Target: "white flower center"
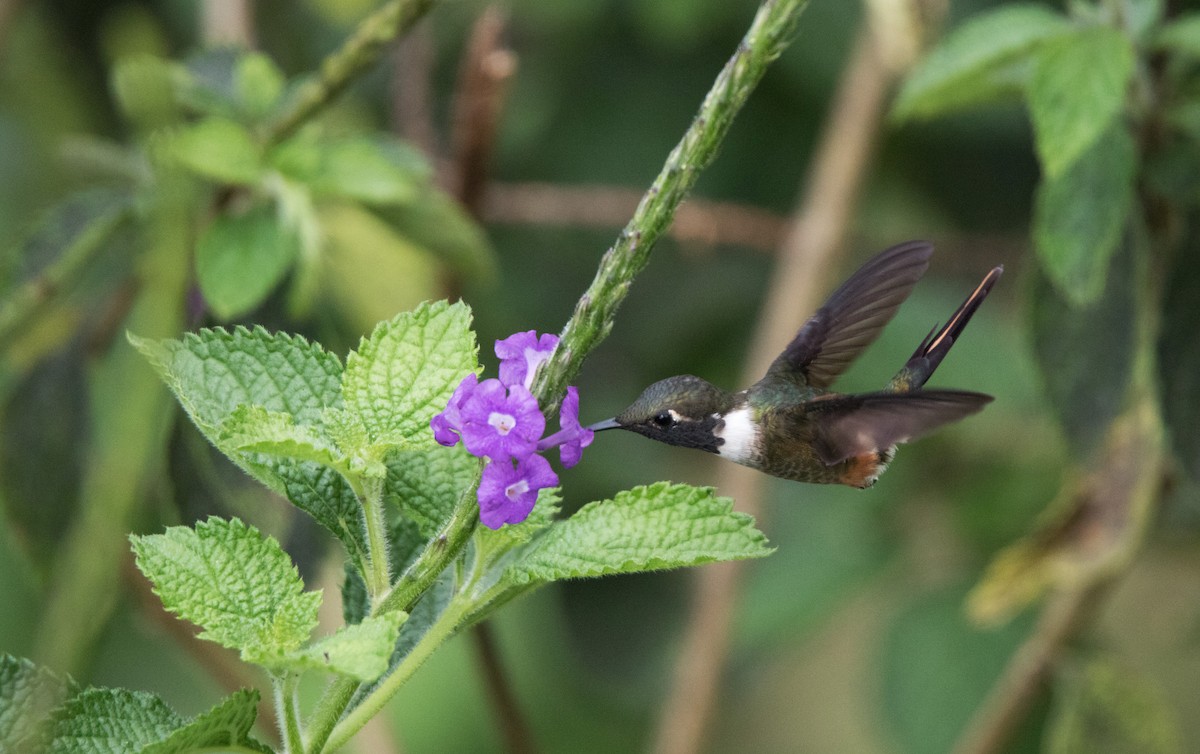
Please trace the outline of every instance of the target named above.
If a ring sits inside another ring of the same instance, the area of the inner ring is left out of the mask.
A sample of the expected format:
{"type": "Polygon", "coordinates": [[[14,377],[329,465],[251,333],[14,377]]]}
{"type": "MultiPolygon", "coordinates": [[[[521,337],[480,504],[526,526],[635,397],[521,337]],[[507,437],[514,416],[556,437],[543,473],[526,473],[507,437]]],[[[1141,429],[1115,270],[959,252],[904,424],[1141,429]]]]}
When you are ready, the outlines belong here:
{"type": "Polygon", "coordinates": [[[499,412],[490,412],[488,419],[488,424],[494,428],[501,436],[507,436],[516,425],[516,420],[512,415],[499,412]]]}
{"type": "Polygon", "coordinates": [[[521,479],[505,488],[505,495],[512,501],[516,502],[518,497],[528,492],[529,488],[528,481],[521,479]]]}

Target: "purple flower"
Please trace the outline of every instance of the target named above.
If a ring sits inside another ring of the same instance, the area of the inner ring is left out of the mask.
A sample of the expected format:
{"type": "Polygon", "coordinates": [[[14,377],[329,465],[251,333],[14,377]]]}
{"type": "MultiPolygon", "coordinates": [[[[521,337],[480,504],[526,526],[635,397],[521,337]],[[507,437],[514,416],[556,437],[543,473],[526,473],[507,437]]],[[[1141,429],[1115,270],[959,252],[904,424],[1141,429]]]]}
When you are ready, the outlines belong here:
{"type": "Polygon", "coordinates": [[[557,486],[559,479],[542,456],[534,454],[522,459],[518,459],[515,464],[509,461],[491,461],[484,469],[477,493],[480,509],[480,521],[491,529],[498,529],[504,524],[522,523],[529,515],[535,505],[539,491],[544,488],[557,486]]]}
{"type": "Polygon", "coordinates": [[[594,431],[584,428],[578,420],[579,400],[577,387],[569,386],[560,409],[560,431],[543,439],[536,448],[539,452],[547,450],[556,446],[560,446],[560,458],[564,468],[570,468],[578,463],[582,455],[582,449],[590,445],[594,438],[594,431]]]}
{"type": "Polygon", "coordinates": [[[430,424],[436,441],[440,444],[447,447],[456,445],[459,441],[463,422],[461,411],[463,404],[468,396],[474,391],[478,384],[478,376],[474,373],[469,373],[455,390],[449,401],[445,410],[432,418],[430,424]]]}
{"type": "Polygon", "coordinates": [[[550,358],[559,341],[557,336],[549,334],[538,336],[535,330],[516,333],[505,339],[495,341],[495,355],[501,359],[499,370],[499,379],[505,386],[522,385],[527,389],[531,387],[534,376],[538,367],[550,358]]]}
{"type": "Polygon", "coordinates": [[[499,380],[490,379],[482,382],[466,397],[459,412],[462,420],[460,432],[465,446],[471,454],[497,461],[507,461],[512,458],[522,459],[535,452],[538,441],[545,428],[545,420],[530,392],[519,384],[506,390],[499,380]]]}

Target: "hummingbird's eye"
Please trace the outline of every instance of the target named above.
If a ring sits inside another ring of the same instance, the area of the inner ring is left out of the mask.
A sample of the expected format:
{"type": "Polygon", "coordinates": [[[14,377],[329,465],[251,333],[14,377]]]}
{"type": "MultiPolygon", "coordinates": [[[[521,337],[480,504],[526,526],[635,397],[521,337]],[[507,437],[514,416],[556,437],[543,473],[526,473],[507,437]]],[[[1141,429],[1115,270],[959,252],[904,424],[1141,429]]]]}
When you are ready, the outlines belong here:
{"type": "Polygon", "coordinates": [[[674,419],[669,411],[663,411],[652,417],[652,422],[661,429],[666,429],[674,423],[674,419]]]}

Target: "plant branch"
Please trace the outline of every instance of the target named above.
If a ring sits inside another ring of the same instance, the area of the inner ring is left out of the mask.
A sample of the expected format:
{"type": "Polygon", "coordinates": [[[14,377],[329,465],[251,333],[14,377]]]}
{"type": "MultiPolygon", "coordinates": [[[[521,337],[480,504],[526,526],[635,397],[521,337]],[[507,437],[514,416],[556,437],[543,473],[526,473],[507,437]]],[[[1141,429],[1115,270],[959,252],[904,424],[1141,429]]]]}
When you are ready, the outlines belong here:
{"type": "Polygon", "coordinates": [[[263,136],[264,144],[271,146],[285,139],[327,105],[364,71],[375,63],[385,52],[389,44],[412,27],[432,6],[435,0],[391,0],[362,21],[341,47],[323,60],[317,77],[306,82],[297,89],[284,110],[266,126],[263,136]]]}
{"type": "MultiPolygon", "coordinates": [[[[871,23],[869,16],[846,67],[814,158],[802,200],[783,245],[774,281],[759,319],[744,371],[744,384],[757,380],[806,316],[817,308],[819,295],[844,246],[856,202],[882,121],[887,95],[901,72],[882,52],[889,44],[879,36],[894,27],[871,23]]],[[[720,678],[729,649],[734,608],[746,566],[743,561],[717,564],[697,573],[692,613],[669,692],[661,714],[654,750],[662,754],[683,754],[700,750],[717,697],[720,678]]],[[[736,500],[741,510],[761,519],[762,474],[727,462],[720,467],[717,487],[736,500]]]]}
{"type": "Polygon", "coordinates": [[[647,265],[652,248],[671,222],[676,210],[693,186],[701,170],[712,162],[736,115],[772,61],[780,55],[794,35],[807,0],[769,0],[761,5],[736,51],[718,75],[694,119],[611,248],[604,254],[593,282],[579,300],[560,337],[560,343],[550,361],[537,374],[533,391],[546,414],[555,414],[566,387],[578,373],[584,357],[608,335],[616,313],[636,275],[647,265]]]}
{"type": "Polygon", "coordinates": [[[383,478],[366,477],[362,479],[360,499],[363,508],[367,539],[369,567],[366,572],[367,590],[373,607],[387,591],[389,586],[390,573],[383,499],[383,478]]]}
{"type": "Polygon", "coordinates": [[[293,673],[289,672],[282,676],[272,676],[273,695],[277,719],[279,723],[284,752],[288,754],[300,754],[303,750],[296,696],[298,685],[298,677],[293,673]]]}

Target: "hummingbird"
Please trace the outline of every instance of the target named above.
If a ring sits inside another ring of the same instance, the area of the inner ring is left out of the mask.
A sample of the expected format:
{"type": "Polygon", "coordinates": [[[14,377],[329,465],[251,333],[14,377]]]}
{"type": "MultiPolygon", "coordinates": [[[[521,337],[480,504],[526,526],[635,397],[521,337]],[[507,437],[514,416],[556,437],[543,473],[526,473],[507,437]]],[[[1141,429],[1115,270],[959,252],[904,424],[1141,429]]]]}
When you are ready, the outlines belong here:
{"type": "Polygon", "coordinates": [[[810,483],[841,484],[859,488],[871,487],[894,457],[897,444],[912,440],[979,411],[994,398],[986,394],[962,390],[922,389],[1004,270],[1000,265],[991,270],[940,329],[935,324],[908,361],[881,391],[859,394],[841,394],[828,390],[833,382],[880,333],[927,270],[934,246],[924,241],[911,241],[888,248],[871,259],[844,282],[803,326],[758,382],[740,392],[728,392],[694,375],[677,375],[652,384],[619,415],[589,426],[592,431],[622,428],[671,445],[703,450],[776,477],[810,483]]]}

